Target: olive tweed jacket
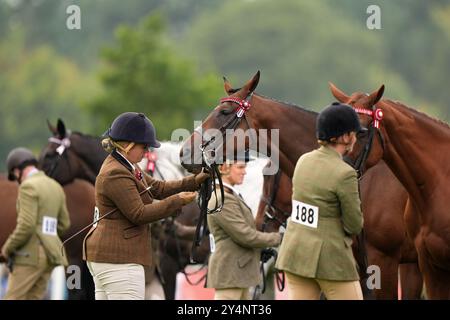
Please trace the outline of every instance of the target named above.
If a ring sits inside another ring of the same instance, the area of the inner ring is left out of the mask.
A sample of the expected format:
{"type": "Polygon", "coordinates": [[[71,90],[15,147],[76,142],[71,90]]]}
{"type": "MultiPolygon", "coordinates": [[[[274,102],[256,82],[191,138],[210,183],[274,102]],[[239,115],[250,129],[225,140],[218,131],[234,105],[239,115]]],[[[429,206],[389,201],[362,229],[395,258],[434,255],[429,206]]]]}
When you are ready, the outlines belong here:
{"type": "MultiPolygon", "coordinates": [[[[246,288],[257,285],[261,279],[259,268],[260,256],[260,248],[279,246],[281,239],[280,233],[265,233],[256,230],[255,222],[251,210],[238,195],[231,193],[225,192],[225,197],[224,206],[221,212],[208,215],[208,226],[210,231],[214,238],[215,246],[215,251],[211,254],[208,265],[207,286],[218,289],[231,288],[246,288]]],[[[214,192],[209,203],[212,208],[216,202],[216,197],[214,192]]],[[[218,192],[217,196],[220,200],[221,194],[218,192]]]]}
{"type": "Polygon", "coordinates": [[[38,266],[39,245],[43,245],[49,264],[54,265],[68,265],[66,257],[62,255],[61,250],[62,243],[60,238],[70,226],[70,219],[66,204],[65,194],[61,186],[54,180],[45,175],[43,171],[39,171],[29,177],[19,186],[18,197],[16,204],[17,214],[17,224],[13,232],[8,238],[1,251],[7,255],[15,255],[14,260],[15,264],[21,265],[38,266]]]}
{"type": "Polygon", "coordinates": [[[173,214],[183,206],[183,201],[176,193],[184,191],[193,191],[198,189],[194,176],[174,181],[162,181],[153,178],[141,171],[142,180],[138,179],[130,167],[125,163],[121,162],[116,157],[109,155],[105,160],[96,179],[95,188],[95,198],[100,217],[112,210],[117,209],[114,213],[99,221],[97,226],[92,227],[84,239],[83,248],[83,259],[92,262],[115,263],[135,263],[147,266],[152,265],[152,255],[149,223],[165,218],[173,214]],[[138,194],[146,189],[149,185],[151,189],[142,195],[138,194]],[[162,200],[154,203],[154,199],[162,200]]]}
{"type": "Polygon", "coordinates": [[[334,150],[328,147],[323,147],[303,155],[298,161],[293,176],[293,199],[319,208],[317,228],[297,223],[289,218],[287,228],[280,249],[276,265],[278,269],[287,271],[304,277],[340,281],[351,281],[359,279],[355,261],[351,247],[352,240],[351,236],[359,233],[363,225],[363,219],[360,206],[357,178],[355,170],[343,161],[340,155],[334,150]]]}

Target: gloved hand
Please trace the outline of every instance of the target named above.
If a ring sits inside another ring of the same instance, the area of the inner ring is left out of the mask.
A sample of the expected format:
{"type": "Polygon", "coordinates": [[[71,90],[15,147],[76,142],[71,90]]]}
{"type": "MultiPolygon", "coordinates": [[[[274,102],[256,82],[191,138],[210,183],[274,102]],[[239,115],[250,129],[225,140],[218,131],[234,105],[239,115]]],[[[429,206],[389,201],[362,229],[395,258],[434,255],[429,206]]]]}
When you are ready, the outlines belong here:
{"type": "Polygon", "coordinates": [[[265,248],[261,250],[261,260],[264,264],[265,263],[272,257],[276,257],[277,255],[277,251],[275,249],[271,248],[265,248]]]}
{"type": "Polygon", "coordinates": [[[195,175],[195,181],[197,185],[199,185],[203,182],[210,177],[210,174],[204,171],[201,172],[195,175]]]}
{"type": "Polygon", "coordinates": [[[189,204],[191,202],[196,198],[197,194],[197,192],[182,192],[178,194],[179,196],[183,201],[183,205],[189,204]]]}
{"type": "Polygon", "coordinates": [[[6,263],[8,260],[3,254],[0,254],[0,263],[6,263]]]}

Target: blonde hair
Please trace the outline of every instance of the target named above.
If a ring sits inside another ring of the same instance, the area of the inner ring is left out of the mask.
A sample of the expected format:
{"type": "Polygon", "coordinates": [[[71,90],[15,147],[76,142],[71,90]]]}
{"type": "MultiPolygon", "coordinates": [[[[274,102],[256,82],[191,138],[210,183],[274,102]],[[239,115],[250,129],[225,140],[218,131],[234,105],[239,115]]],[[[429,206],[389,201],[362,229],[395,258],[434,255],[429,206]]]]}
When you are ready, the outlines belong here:
{"type": "Polygon", "coordinates": [[[110,138],[105,138],[107,139],[103,139],[101,143],[103,148],[106,152],[111,153],[114,149],[118,149],[122,151],[126,154],[133,148],[135,144],[134,142],[120,141],[115,141],[110,138]],[[123,147],[122,144],[126,144],[127,143],[129,144],[125,147],[123,147]]]}

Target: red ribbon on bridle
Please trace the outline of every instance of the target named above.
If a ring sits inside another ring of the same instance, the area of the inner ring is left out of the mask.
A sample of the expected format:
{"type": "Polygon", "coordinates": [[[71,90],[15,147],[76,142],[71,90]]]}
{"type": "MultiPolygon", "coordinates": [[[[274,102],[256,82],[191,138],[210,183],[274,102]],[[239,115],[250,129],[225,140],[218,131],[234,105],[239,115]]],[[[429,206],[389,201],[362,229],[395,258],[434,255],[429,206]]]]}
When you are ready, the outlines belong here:
{"type": "Polygon", "coordinates": [[[242,100],[236,97],[228,97],[220,99],[220,103],[229,102],[231,102],[237,104],[238,106],[235,110],[237,117],[240,118],[245,114],[245,112],[249,110],[251,106],[250,102],[247,100],[242,100]]]}
{"type": "Polygon", "coordinates": [[[354,108],[356,112],[360,114],[364,114],[369,116],[372,117],[373,121],[373,126],[378,129],[379,129],[380,123],[383,118],[384,115],[382,109],[376,108],[378,109],[372,110],[360,108],[354,108]]]}
{"type": "Polygon", "coordinates": [[[146,160],[147,158],[146,172],[149,172],[154,173],[156,166],[157,157],[156,153],[151,151],[147,151],[144,156],[145,156],[146,160]]]}

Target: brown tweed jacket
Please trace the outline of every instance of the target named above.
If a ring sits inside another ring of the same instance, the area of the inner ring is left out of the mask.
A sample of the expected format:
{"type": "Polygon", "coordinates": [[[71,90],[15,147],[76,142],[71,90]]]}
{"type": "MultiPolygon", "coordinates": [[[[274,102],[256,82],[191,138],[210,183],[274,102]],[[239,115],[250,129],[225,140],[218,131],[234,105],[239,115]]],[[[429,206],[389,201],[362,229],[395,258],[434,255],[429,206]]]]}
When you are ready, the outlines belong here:
{"type": "Polygon", "coordinates": [[[184,191],[193,191],[199,188],[193,176],[175,181],[164,181],[156,180],[142,172],[143,178],[140,182],[129,168],[110,155],[105,160],[96,179],[95,188],[95,198],[100,217],[118,207],[116,212],[99,221],[97,227],[92,227],[84,239],[83,248],[83,259],[92,262],[115,263],[135,263],[147,266],[152,264],[152,255],[149,223],[171,216],[183,206],[183,201],[176,193],[184,191]],[[150,185],[150,190],[142,195],[138,194],[150,185]],[[162,200],[153,204],[153,199],[162,200]]]}

